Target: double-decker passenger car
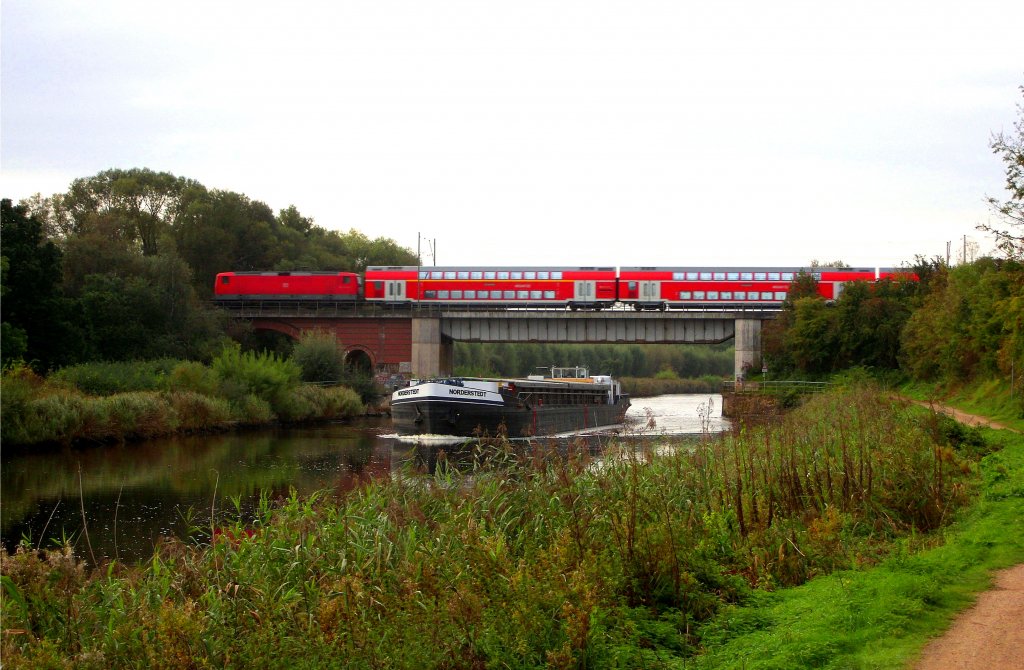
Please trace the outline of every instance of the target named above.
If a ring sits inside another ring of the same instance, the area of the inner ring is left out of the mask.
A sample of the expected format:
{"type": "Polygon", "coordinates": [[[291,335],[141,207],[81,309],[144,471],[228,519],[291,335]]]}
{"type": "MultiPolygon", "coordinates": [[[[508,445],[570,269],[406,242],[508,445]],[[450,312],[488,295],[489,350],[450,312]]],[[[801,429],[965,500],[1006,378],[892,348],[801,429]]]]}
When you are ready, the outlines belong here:
{"type": "Polygon", "coordinates": [[[215,300],[219,302],[269,300],[353,302],[360,299],[360,275],[349,272],[336,272],[265,271],[261,272],[225,272],[217,274],[214,291],[215,300]]]}
{"type": "Polygon", "coordinates": [[[803,271],[817,279],[819,295],[829,300],[838,298],[845,282],[861,280],[868,281],[897,278],[902,273],[893,269],[838,268],[824,267],[808,269],[788,267],[622,267],[619,273],[618,301],[636,309],[699,308],[724,308],[765,307],[778,306],[786,299],[790,283],[803,271]]]}
{"type": "Polygon", "coordinates": [[[615,267],[486,267],[464,266],[457,267],[371,266],[365,272],[365,299],[372,303],[403,304],[414,302],[422,305],[437,304],[472,307],[517,307],[566,306],[572,309],[582,308],[597,309],[613,305],[616,300],[617,273],[615,267]]]}

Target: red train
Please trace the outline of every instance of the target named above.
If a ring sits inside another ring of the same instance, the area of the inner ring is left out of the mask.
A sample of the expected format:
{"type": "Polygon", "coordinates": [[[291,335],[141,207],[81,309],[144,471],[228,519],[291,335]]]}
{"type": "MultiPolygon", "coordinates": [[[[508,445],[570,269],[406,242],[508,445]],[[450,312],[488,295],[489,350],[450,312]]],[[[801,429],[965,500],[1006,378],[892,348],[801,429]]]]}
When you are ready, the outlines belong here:
{"type": "Polygon", "coordinates": [[[255,301],[299,301],[364,302],[372,304],[464,306],[468,308],[493,307],[558,307],[574,309],[602,309],[618,304],[637,309],[661,309],[714,308],[731,309],[777,307],[786,299],[790,284],[799,273],[807,272],[816,278],[820,295],[829,300],[839,297],[846,282],[904,278],[917,279],[912,273],[895,269],[758,267],[591,267],[370,266],[363,275],[345,272],[229,272],[218,274],[215,285],[215,300],[224,303],[255,301]]]}

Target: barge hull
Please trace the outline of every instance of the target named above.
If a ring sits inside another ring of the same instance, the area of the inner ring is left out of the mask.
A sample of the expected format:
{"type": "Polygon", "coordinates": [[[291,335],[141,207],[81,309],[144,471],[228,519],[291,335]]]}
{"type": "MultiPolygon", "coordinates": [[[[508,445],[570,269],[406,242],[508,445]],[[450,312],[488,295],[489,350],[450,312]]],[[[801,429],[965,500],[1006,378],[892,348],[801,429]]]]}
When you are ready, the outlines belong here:
{"type": "Polygon", "coordinates": [[[620,424],[630,403],[624,399],[616,404],[605,404],[519,408],[487,404],[426,402],[393,404],[392,419],[395,428],[402,434],[420,434],[496,436],[502,434],[512,438],[573,432],[620,424]]]}

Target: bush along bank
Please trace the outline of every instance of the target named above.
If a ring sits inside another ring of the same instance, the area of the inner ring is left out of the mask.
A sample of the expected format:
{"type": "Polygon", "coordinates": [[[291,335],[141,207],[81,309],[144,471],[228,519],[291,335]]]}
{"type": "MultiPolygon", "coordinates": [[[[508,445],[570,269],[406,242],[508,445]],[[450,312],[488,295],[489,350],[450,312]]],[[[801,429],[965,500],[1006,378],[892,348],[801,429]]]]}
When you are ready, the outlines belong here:
{"type": "Polygon", "coordinates": [[[364,412],[359,394],[349,388],[302,384],[297,364],[270,354],[243,353],[236,347],[228,347],[208,366],[196,362],[167,360],[135,363],[98,363],[73,366],[43,379],[23,365],[6,368],[0,381],[2,408],[0,435],[5,445],[24,445],[86,441],[114,441],[143,439],[180,432],[220,430],[237,426],[351,417],[364,412]]]}
{"type": "MultiPolygon", "coordinates": [[[[168,542],[141,568],[114,566],[89,574],[67,547],[37,553],[26,546],[3,560],[4,618],[3,657],[13,667],[264,667],[269,664],[326,667],[682,667],[702,658],[724,637],[720,616],[773,590],[804,583],[819,575],[875,565],[894,549],[934,542],[934,534],[980,485],[976,461],[936,439],[943,433],[906,406],[892,404],[880,393],[858,388],[815,397],[776,424],[671,449],[640,436],[643,448],[611,446],[596,463],[584,448],[559,457],[539,447],[526,455],[503,444],[481,447],[473,468],[463,473],[441,463],[433,475],[376,482],[342,497],[293,498],[275,507],[264,501],[254,521],[214,529],[212,542],[202,546],[168,542]]],[[[756,613],[728,630],[759,626],[756,613]]]]}

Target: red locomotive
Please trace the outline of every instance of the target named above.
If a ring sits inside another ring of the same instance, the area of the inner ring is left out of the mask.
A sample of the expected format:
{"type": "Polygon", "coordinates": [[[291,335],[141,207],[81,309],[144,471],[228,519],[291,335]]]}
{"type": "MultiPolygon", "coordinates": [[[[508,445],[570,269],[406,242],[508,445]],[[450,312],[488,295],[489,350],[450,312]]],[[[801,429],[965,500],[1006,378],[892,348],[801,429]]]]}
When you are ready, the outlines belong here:
{"type": "Polygon", "coordinates": [[[272,301],[362,302],[395,306],[442,305],[449,307],[560,307],[572,309],[602,309],[618,304],[636,309],[732,309],[777,307],[786,299],[791,282],[803,271],[817,279],[819,295],[828,300],[838,299],[846,282],[904,278],[917,279],[912,273],[895,269],[848,268],[732,267],[594,267],[370,266],[362,276],[348,272],[226,272],[217,275],[214,294],[217,302],[272,301]]]}
{"type": "Polygon", "coordinates": [[[216,276],[214,293],[216,301],[259,301],[263,300],[320,301],[355,301],[361,299],[360,278],[358,274],[347,272],[308,272],[288,271],[268,272],[221,272],[216,276]]]}

